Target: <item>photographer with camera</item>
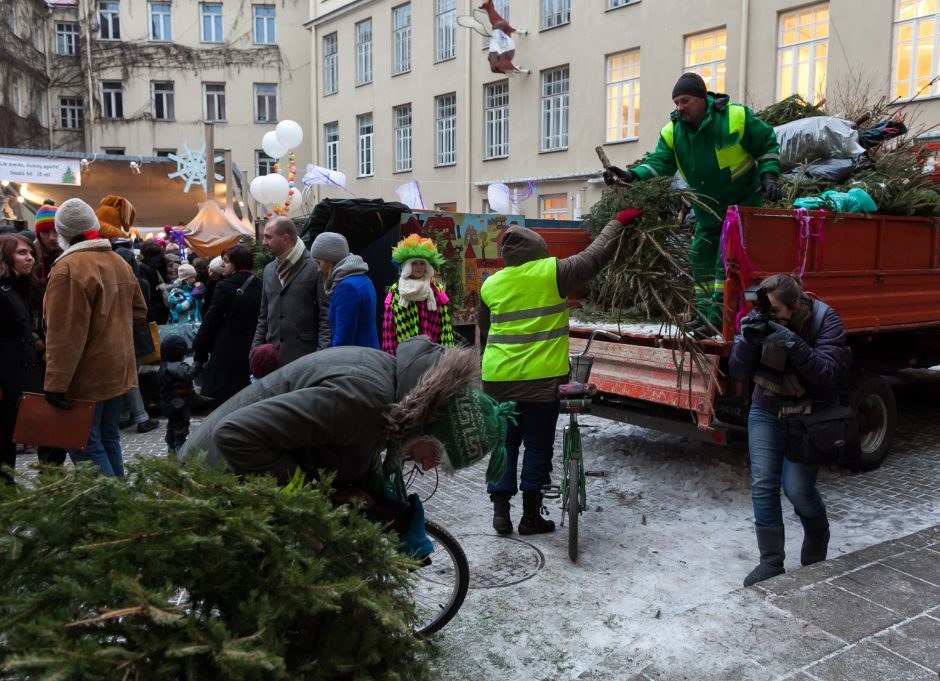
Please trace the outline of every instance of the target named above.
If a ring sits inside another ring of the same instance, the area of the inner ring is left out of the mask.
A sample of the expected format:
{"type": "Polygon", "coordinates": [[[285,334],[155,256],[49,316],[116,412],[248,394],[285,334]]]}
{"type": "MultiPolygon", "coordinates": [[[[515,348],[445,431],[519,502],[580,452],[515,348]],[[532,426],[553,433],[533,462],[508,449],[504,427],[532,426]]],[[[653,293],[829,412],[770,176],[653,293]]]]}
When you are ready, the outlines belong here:
{"type": "Polygon", "coordinates": [[[781,485],[805,528],[800,560],[803,566],[825,560],[830,536],[825,505],[815,485],[819,466],[796,463],[785,457],[784,419],[789,416],[812,413],[814,406],[836,404],[839,397],[840,381],[850,361],[842,319],[831,307],[804,294],[798,278],[787,274],[776,274],[765,279],[757,291],[748,291],[746,298],[754,302],[754,309],[741,321],[741,334],[736,337],[729,360],[729,374],[737,380],[753,380],[754,384],[748,421],[748,441],[751,466],[752,498],[760,563],[745,578],[744,585],[748,586],[784,573],[785,537],[780,494],[781,485]]]}

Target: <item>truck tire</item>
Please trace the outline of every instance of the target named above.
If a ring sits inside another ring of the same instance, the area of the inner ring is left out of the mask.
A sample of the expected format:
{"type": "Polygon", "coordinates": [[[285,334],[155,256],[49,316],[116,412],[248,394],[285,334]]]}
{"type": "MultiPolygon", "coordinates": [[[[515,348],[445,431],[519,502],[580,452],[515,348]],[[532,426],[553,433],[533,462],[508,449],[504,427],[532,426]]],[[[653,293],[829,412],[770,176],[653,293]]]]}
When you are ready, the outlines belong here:
{"type": "Polygon", "coordinates": [[[847,466],[853,470],[866,471],[878,468],[885,458],[894,438],[897,422],[897,414],[896,401],[890,386],[880,375],[868,373],[860,376],[851,388],[850,405],[855,413],[858,422],[861,445],[861,454],[859,459],[847,466]]]}

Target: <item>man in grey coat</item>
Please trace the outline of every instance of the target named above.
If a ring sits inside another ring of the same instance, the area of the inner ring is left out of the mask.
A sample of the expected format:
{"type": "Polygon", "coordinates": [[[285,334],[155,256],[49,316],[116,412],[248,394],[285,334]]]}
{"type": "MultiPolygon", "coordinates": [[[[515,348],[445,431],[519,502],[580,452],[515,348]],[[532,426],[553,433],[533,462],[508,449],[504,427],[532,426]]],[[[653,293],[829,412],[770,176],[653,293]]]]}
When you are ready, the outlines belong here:
{"type": "Polygon", "coordinates": [[[330,346],[331,334],[328,319],[329,300],[323,288],[316,265],[300,239],[293,221],[285,217],[279,217],[266,223],[262,235],[262,243],[275,258],[264,270],[261,307],[252,349],[267,342],[277,348],[285,364],[310,353],[330,346]]]}

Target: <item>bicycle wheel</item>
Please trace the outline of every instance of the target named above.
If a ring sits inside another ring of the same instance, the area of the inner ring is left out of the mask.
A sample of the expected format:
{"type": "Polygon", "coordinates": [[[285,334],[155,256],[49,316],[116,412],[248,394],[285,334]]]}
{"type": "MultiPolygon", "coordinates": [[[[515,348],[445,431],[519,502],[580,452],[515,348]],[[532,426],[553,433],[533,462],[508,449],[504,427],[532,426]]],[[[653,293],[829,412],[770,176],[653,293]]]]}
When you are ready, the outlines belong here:
{"type": "Polygon", "coordinates": [[[577,561],[578,549],[578,524],[580,512],[580,503],[582,481],[580,475],[580,457],[570,457],[567,465],[568,487],[567,503],[568,523],[568,548],[569,558],[573,561],[577,561]]]}
{"type": "Polygon", "coordinates": [[[416,606],[417,620],[414,630],[416,636],[425,637],[441,629],[454,617],[465,599],[469,585],[469,566],[465,553],[457,540],[446,530],[433,522],[425,520],[426,531],[434,546],[430,564],[415,571],[415,579],[412,589],[412,597],[416,606]]]}

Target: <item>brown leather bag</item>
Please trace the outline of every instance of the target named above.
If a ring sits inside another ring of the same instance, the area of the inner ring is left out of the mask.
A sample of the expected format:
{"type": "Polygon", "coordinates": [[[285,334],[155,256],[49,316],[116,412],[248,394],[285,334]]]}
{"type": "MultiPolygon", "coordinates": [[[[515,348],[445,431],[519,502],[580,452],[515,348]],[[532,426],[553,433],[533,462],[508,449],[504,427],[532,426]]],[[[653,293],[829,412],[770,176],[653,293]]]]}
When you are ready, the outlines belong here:
{"type": "Polygon", "coordinates": [[[15,443],[71,450],[84,450],[87,445],[93,422],[96,403],[92,401],[71,399],[72,408],[67,410],[59,409],[48,403],[43,394],[38,393],[24,392],[20,398],[13,437],[15,443]]]}

